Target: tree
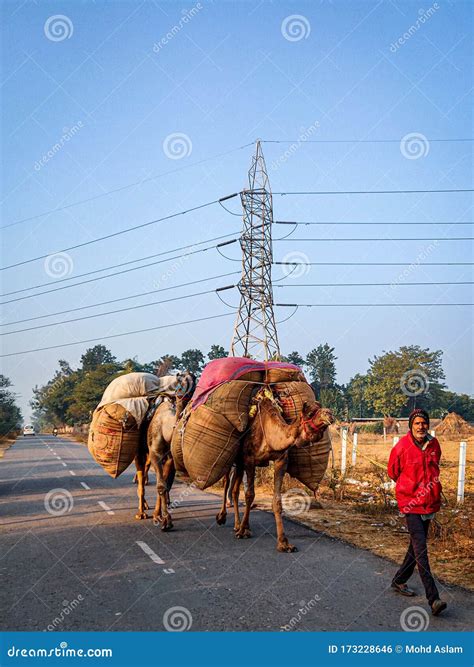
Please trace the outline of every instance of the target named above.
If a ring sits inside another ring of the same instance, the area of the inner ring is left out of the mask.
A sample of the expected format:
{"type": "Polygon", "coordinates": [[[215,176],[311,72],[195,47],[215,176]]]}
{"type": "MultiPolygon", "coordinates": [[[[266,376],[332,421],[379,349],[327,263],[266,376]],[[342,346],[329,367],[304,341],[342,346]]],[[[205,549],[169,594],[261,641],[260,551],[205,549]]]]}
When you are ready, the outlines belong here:
{"type": "Polygon", "coordinates": [[[183,352],[179,361],[178,368],[183,371],[188,370],[198,376],[201,373],[205,360],[203,353],[197,349],[190,349],[183,352]]]}
{"type": "Polygon", "coordinates": [[[406,416],[415,406],[431,408],[440,397],[440,393],[444,386],[442,382],[445,376],[442,367],[442,350],[432,351],[416,346],[402,346],[397,352],[386,352],[381,356],[369,361],[370,366],[367,376],[367,384],[365,394],[365,399],[375,412],[387,416],[406,416]]]}
{"type": "Polygon", "coordinates": [[[335,362],[337,358],[334,354],[334,349],[326,343],[310,351],[306,358],[306,364],[309,369],[312,382],[318,394],[323,389],[327,389],[335,386],[336,372],[335,362]]]}
{"type": "Polygon", "coordinates": [[[106,364],[116,363],[116,359],[108,349],[103,345],[99,344],[87,350],[81,357],[81,361],[82,369],[85,371],[95,370],[99,365],[106,364]]]}
{"type": "Polygon", "coordinates": [[[282,360],[287,362],[298,366],[301,367],[305,366],[306,363],[302,356],[296,351],[294,351],[282,358],[282,360]]]}
{"type": "Polygon", "coordinates": [[[372,410],[367,403],[365,399],[365,392],[368,381],[366,375],[356,374],[344,388],[344,393],[347,403],[349,415],[351,417],[359,417],[372,416],[372,410]]]}
{"type": "Polygon", "coordinates": [[[70,400],[67,412],[67,418],[69,423],[84,423],[89,421],[91,414],[101,399],[103,393],[108,384],[120,374],[118,371],[118,365],[114,363],[102,364],[95,369],[81,374],[74,386],[71,393],[70,400]]]}
{"type": "Polygon", "coordinates": [[[0,375],[0,436],[4,436],[10,432],[20,428],[22,417],[21,412],[15,401],[15,395],[9,389],[12,385],[10,379],[4,375],[0,375]]]}
{"type": "Polygon", "coordinates": [[[153,371],[157,376],[162,377],[172,373],[171,371],[179,368],[180,364],[180,359],[173,355],[165,355],[151,364],[154,369],[153,371]]]}
{"type": "Polygon", "coordinates": [[[440,401],[433,411],[433,416],[438,417],[443,417],[450,412],[455,412],[468,421],[474,421],[474,399],[465,394],[457,394],[457,393],[445,390],[441,392],[440,401]]]}
{"type": "Polygon", "coordinates": [[[224,348],[223,346],[214,344],[215,345],[211,345],[211,348],[207,356],[209,360],[213,360],[215,359],[228,357],[228,353],[224,348]]]}

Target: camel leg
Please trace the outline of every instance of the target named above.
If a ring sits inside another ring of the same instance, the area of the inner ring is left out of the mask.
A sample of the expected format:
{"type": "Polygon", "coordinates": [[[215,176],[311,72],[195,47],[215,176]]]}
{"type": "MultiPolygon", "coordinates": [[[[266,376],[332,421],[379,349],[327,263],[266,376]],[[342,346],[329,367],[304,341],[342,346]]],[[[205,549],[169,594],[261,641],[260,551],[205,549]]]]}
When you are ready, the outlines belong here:
{"type": "Polygon", "coordinates": [[[232,491],[232,495],[234,507],[234,531],[237,532],[240,528],[239,498],[240,492],[240,488],[243,476],[243,466],[237,464],[234,474],[233,478],[232,491]]]}
{"type": "Polygon", "coordinates": [[[166,487],[166,504],[168,508],[170,505],[170,492],[172,485],[174,481],[176,469],[175,470],[174,462],[171,456],[168,457],[163,466],[163,476],[165,481],[166,487]]]}
{"type": "Polygon", "coordinates": [[[216,520],[217,524],[222,525],[226,524],[227,510],[227,496],[229,488],[231,474],[227,473],[225,476],[225,484],[224,488],[223,501],[220,512],[216,516],[216,520]]]}
{"type": "Polygon", "coordinates": [[[277,550],[281,552],[293,552],[297,551],[297,548],[289,543],[284,531],[282,516],[282,509],[281,492],[284,475],[287,467],[287,461],[285,456],[285,458],[274,461],[274,484],[273,507],[277,533],[277,550]]]}
{"type": "Polygon", "coordinates": [[[255,472],[255,466],[250,467],[246,468],[247,478],[247,488],[245,494],[246,505],[244,515],[241,523],[240,528],[236,534],[237,538],[251,538],[251,533],[249,525],[249,518],[251,509],[255,496],[254,486],[255,472]]]}
{"type": "Polygon", "coordinates": [[[161,525],[162,530],[168,530],[172,528],[173,524],[167,506],[167,486],[163,471],[163,460],[167,455],[162,456],[160,444],[155,441],[150,452],[151,462],[155,471],[156,475],[157,501],[153,515],[153,523],[156,525],[161,525]]]}
{"type": "Polygon", "coordinates": [[[148,517],[145,511],[148,507],[145,498],[145,486],[144,481],[146,457],[145,450],[140,448],[135,458],[137,484],[138,506],[138,511],[135,517],[138,520],[148,519],[148,517]]]}

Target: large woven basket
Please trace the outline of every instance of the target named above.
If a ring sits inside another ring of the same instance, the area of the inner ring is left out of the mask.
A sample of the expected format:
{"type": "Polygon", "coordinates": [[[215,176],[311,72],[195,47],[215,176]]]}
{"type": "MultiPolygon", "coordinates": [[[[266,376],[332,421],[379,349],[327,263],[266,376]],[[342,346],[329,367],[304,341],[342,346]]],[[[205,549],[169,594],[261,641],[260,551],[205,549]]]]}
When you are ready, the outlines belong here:
{"type": "Polygon", "coordinates": [[[88,449],[93,457],[109,475],[116,479],[133,461],[138,451],[140,433],[135,419],[123,406],[116,404],[110,404],[94,411],[88,439],[88,449]]]}
{"type": "Polygon", "coordinates": [[[265,382],[268,383],[286,382],[293,381],[306,381],[304,375],[302,371],[298,369],[288,368],[279,368],[271,367],[266,370],[265,375],[265,382]]]}
{"type": "Polygon", "coordinates": [[[328,427],[325,431],[321,440],[307,447],[300,448],[292,446],[289,450],[287,471],[290,476],[297,479],[313,491],[317,489],[324,475],[327,468],[331,446],[331,442],[328,427]]]}
{"type": "Polygon", "coordinates": [[[272,389],[277,396],[281,405],[284,419],[289,423],[294,422],[302,413],[304,402],[311,404],[316,402],[314,391],[307,382],[295,381],[290,381],[286,382],[280,382],[272,385],[272,389]]]}
{"type": "Polygon", "coordinates": [[[236,457],[239,447],[240,434],[229,421],[226,417],[210,409],[206,404],[193,411],[185,427],[183,443],[183,460],[185,469],[198,488],[204,489],[214,484],[229,471],[236,457]]]}
{"type": "Polygon", "coordinates": [[[257,392],[261,385],[239,379],[225,383],[214,390],[206,401],[205,405],[212,410],[226,417],[229,421],[238,431],[243,432],[247,427],[249,419],[249,408],[252,395],[257,392]]]}

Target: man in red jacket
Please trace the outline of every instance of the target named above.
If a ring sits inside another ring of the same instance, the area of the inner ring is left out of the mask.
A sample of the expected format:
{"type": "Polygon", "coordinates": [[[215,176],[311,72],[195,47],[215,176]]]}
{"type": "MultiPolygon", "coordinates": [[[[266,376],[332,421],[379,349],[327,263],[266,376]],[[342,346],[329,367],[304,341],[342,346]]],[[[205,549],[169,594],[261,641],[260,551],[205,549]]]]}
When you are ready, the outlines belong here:
{"type": "Polygon", "coordinates": [[[409,416],[409,431],[391,450],[388,465],[388,476],[396,482],[396,498],[401,513],[405,514],[408,529],[410,536],[410,544],[403,562],[392,581],[392,588],[404,596],[416,595],[406,584],[417,566],[433,615],[439,615],[448,605],[439,598],[439,593],[430,570],[427,547],[427,537],[430,521],[441,506],[441,485],[439,481],[439,465],[441,450],[437,439],[429,435],[429,414],[421,409],[416,409],[409,416]]]}

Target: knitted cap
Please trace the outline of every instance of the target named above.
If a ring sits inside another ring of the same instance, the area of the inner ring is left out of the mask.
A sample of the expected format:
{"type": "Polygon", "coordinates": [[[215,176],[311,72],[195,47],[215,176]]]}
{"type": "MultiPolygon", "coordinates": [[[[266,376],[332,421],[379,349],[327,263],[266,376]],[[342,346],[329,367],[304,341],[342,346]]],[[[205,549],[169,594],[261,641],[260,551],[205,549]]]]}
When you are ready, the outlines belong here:
{"type": "Polygon", "coordinates": [[[421,408],[417,408],[410,413],[409,418],[409,423],[408,421],[409,429],[411,430],[413,422],[416,417],[423,417],[428,424],[429,426],[429,414],[425,410],[421,408]]]}

